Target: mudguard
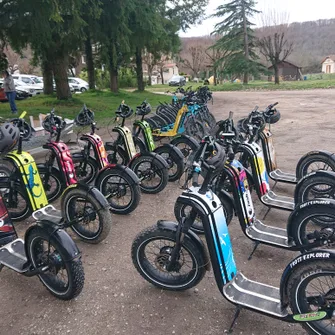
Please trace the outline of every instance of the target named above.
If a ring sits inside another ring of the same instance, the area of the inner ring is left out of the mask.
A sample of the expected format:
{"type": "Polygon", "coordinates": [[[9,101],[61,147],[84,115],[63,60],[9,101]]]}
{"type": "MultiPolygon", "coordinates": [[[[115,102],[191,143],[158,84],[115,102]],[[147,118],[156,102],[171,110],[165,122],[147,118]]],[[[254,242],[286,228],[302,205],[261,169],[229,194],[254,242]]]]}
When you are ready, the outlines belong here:
{"type": "Polygon", "coordinates": [[[137,176],[131,169],[126,166],[119,164],[109,164],[109,165],[105,167],[101,170],[99,171],[95,181],[95,187],[99,189],[100,189],[101,177],[102,173],[105,171],[114,170],[118,170],[121,174],[122,175],[126,175],[130,177],[132,180],[134,185],[135,184],[139,184],[140,182],[139,178],[137,176]]]}
{"type": "Polygon", "coordinates": [[[294,199],[296,206],[299,204],[299,200],[298,195],[300,191],[303,187],[306,187],[306,183],[308,183],[308,179],[312,179],[314,177],[322,177],[322,176],[335,179],[335,172],[331,171],[322,170],[318,170],[313,172],[312,172],[301,179],[298,182],[295,188],[294,197],[294,199]]]}
{"type": "Polygon", "coordinates": [[[165,149],[166,147],[169,151],[169,153],[173,152],[179,159],[183,161],[184,159],[184,157],[181,151],[175,146],[171,144],[167,144],[167,143],[159,147],[155,148],[156,149],[152,152],[155,152],[159,154],[159,150],[164,147],[165,149]]]}
{"type": "Polygon", "coordinates": [[[283,306],[287,306],[289,301],[288,293],[288,289],[287,285],[291,275],[295,272],[300,270],[299,269],[302,264],[317,262],[324,260],[333,259],[331,260],[335,261],[335,250],[325,249],[315,250],[303,254],[297,257],[288,264],[284,271],[282,275],[280,286],[280,291],[281,301],[283,306]]]}
{"type": "Polygon", "coordinates": [[[170,143],[170,144],[175,145],[176,140],[180,138],[184,138],[191,142],[192,144],[193,145],[198,148],[199,147],[199,143],[192,137],[188,135],[182,135],[175,137],[170,143]]]}
{"type": "Polygon", "coordinates": [[[81,254],[77,246],[68,233],[58,225],[55,224],[49,221],[41,220],[43,221],[37,221],[35,225],[29,227],[25,234],[25,245],[26,255],[28,255],[27,250],[28,246],[27,242],[30,235],[37,227],[39,227],[46,231],[50,238],[54,239],[58,242],[60,250],[66,257],[65,261],[68,262],[81,256],[81,254]]]}
{"type": "Polygon", "coordinates": [[[82,190],[89,194],[95,198],[99,204],[100,208],[98,209],[105,208],[109,208],[110,206],[108,202],[102,193],[95,187],[91,186],[82,183],[78,183],[69,186],[65,189],[61,197],[61,205],[62,211],[64,214],[63,208],[65,208],[64,200],[65,196],[66,195],[71,192],[75,194],[78,189],[82,190]]]}
{"type": "Polygon", "coordinates": [[[133,140],[135,144],[136,145],[140,148],[140,152],[144,152],[149,151],[145,142],[142,138],[137,137],[133,136],[133,140]]]}
{"type": "MultiPolygon", "coordinates": [[[[204,244],[200,238],[193,232],[189,230],[185,235],[184,239],[188,239],[192,241],[201,251],[203,255],[205,261],[206,267],[205,267],[207,271],[210,271],[210,260],[208,255],[204,244]]],[[[177,223],[170,221],[161,220],[157,222],[157,226],[161,229],[171,231],[177,231],[178,225],[177,223]]]]}
{"type": "MultiPolygon", "coordinates": [[[[317,198],[316,199],[310,200],[305,202],[301,204],[296,205],[295,209],[291,213],[288,219],[287,228],[287,232],[289,241],[292,240],[293,232],[293,231],[297,229],[296,225],[298,225],[301,223],[296,221],[297,214],[298,215],[304,215],[304,212],[310,211],[311,207],[314,208],[317,206],[324,208],[324,211],[326,214],[329,209],[329,208],[333,208],[335,211],[335,200],[331,199],[327,199],[317,198]]],[[[307,217],[311,214],[306,213],[306,217],[307,217]]]]}
{"type": "Polygon", "coordinates": [[[335,154],[328,151],[322,150],[318,150],[314,151],[311,151],[301,157],[297,164],[296,169],[296,176],[299,178],[301,178],[301,176],[299,176],[299,173],[302,162],[308,157],[314,156],[315,155],[319,155],[323,156],[328,159],[335,165],[335,154]]]}
{"type": "Polygon", "coordinates": [[[129,163],[128,166],[129,166],[131,170],[137,158],[144,156],[151,156],[154,162],[155,161],[156,161],[161,169],[165,169],[164,168],[168,169],[168,165],[164,158],[157,154],[158,153],[150,152],[146,152],[144,153],[140,153],[135,156],[129,163]]]}

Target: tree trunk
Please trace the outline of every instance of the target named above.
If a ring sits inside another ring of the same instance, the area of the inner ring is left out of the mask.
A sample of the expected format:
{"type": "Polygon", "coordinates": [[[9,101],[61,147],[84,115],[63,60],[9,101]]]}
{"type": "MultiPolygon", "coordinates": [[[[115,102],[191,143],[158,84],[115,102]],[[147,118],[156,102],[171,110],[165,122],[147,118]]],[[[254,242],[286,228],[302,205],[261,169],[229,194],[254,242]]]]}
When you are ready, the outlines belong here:
{"type": "Polygon", "coordinates": [[[152,69],[148,68],[148,86],[151,86],[152,84],[152,69]]]}
{"type": "Polygon", "coordinates": [[[52,62],[49,60],[43,60],[42,62],[43,82],[43,90],[44,94],[49,95],[53,94],[53,73],[52,62]]]}
{"type": "Polygon", "coordinates": [[[217,69],[215,66],[213,69],[214,74],[213,72],[214,82],[214,86],[217,86],[217,69]]]}
{"type": "Polygon", "coordinates": [[[137,77],[138,91],[144,91],[145,87],[143,77],[142,52],[142,51],[140,48],[136,47],[135,58],[136,56],[136,69],[137,77]]]}
{"type": "Polygon", "coordinates": [[[67,73],[69,64],[68,60],[68,55],[65,53],[59,52],[61,53],[56,53],[54,54],[53,65],[53,72],[55,80],[56,86],[57,99],[60,100],[66,100],[70,98],[71,98],[71,94],[69,86],[68,78],[68,74],[67,73]]]}
{"type": "Polygon", "coordinates": [[[88,33],[87,38],[85,41],[85,45],[86,63],[87,67],[88,77],[89,88],[91,89],[95,89],[95,73],[93,56],[91,39],[90,38],[89,34],[88,33]]]}
{"type": "Polygon", "coordinates": [[[119,92],[118,91],[118,71],[117,62],[114,58],[113,55],[115,55],[115,51],[114,53],[112,47],[109,53],[109,65],[110,83],[110,90],[115,93],[119,92]]]}
{"type": "MultiPolygon", "coordinates": [[[[243,1],[242,3],[243,20],[244,34],[244,44],[245,58],[248,64],[249,58],[249,44],[248,40],[247,23],[245,9],[243,1]]],[[[246,70],[244,74],[243,83],[244,84],[248,84],[248,71],[246,70]]]]}
{"type": "Polygon", "coordinates": [[[277,65],[277,64],[274,65],[275,77],[275,84],[279,85],[280,81],[279,83],[279,69],[277,65]]]}
{"type": "Polygon", "coordinates": [[[163,65],[160,69],[161,78],[162,82],[163,85],[164,83],[164,76],[163,65]]]}

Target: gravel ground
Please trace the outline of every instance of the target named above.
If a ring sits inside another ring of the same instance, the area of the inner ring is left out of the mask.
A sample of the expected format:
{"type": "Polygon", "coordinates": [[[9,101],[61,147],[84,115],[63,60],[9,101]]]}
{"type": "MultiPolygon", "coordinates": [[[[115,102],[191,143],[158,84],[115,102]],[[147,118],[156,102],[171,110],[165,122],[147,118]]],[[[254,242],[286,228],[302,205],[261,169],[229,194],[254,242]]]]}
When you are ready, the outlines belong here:
{"type": "MultiPolygon", "coordinates": [[[[223,298],[217,288],[212,272],[208,272],[202,282],[195,288],[182,293],[167,292],[155,288],[140,277],[134,268],[130,256],[130,246],[136,234],[146,227],[152,225],[159,219],[173,219],[173,208],[175,200],[181,192],[177,183],[171,183],[160,195],[143,195],[139,208],[129,216],[113,216],[112,234],[101,245],[88,245],[77,241],[82,252],[86,278],[84,290],[78,298],[70,302],[63,302],[54,298],[46,291],[37,278],[25,278],[5,268],[1,273],[0,289],[1,305],[1,323],[0,334],[148,334],[156,335],[169,334],[196,335],[200,334],[213,335],[222,334],[228,329],[236,308],[223,298]]],[[[323,149],[332,151],[335,116],[335,90],[309,90],[311,91],[265,92],[223,92],[214,94],[214,105],[210,107],[217,119],[226,118],[230,110],[234,111],[236,119],[246,115],[256,104],[263,107],[278,100],[282,117],[281,121],[273,127],[279,167],[286,171],[294,171],[296,163],[301,155],[312,149],[323,149]]],[[[251,279],[260,281],[270,285],[279,286],[280,278],[283,270],[296,253],[260,245],[251,261],[246,260],[254,245],[241,232],[238,222],[235,218],[230,227],[237,265],[244,274],[251,279]]],[[[247,310],[243,310],[233,333],[250,335],[267,334],[305,334],[300,326],[288,324],[247,310]]],[[[288,216],[287,212],[272,210],[264,223],[285,227],[288,216]]],[[[293,186],[277,186],[277,192],[292,195],[293,186]]],[[[267,209],[257,201],[256,212],[260,217],[267,209]]],[[[23,232],[28,225],[28,221],[17,224],[18,231],[23,232]]]]}

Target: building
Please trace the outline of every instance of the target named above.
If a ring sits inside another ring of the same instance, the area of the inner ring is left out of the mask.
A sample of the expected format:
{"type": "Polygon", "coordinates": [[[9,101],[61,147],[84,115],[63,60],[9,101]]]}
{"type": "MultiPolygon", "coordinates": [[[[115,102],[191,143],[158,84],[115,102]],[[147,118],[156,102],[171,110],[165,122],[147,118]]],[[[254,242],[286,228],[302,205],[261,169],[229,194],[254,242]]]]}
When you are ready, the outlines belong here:
{"type": "MultiPolygon", "coordinates": [[[[302,79],[301,67],[299,67],[287,61],[283,61],[278,64],[279,74],[280,79],[285,81],[300,80],[302,79]]],[[[274,69],[271,65],[268,69],[269,71],[273,71],[274,73],[274,69]]],[[[274,81],[274,75],[273,77],[269,76],[269,81],[274,81]]]]}
{"type": "Polygon", "coordinates": [[[335,73],[335,55],[329,55],[321,62],[322,66],[322,72],[325,73],[335,73]]]}

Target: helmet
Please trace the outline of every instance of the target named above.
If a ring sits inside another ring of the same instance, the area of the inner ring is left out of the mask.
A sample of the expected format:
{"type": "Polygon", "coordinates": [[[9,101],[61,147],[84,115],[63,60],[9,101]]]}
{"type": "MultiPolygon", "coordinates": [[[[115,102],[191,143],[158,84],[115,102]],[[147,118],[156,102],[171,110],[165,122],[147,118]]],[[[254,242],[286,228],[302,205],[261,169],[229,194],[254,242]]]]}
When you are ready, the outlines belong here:
{"type": "Polygon", "coordinates": [[[221,145],[216,142],[212,145],[208,145],[205,155],[205,160],[208,165],[214,166],[217,170],[221,170],[224,166],[226,161],[226,153],[224,149],[221,145]]]}
{"type": "Polygon", "coordinates": [[[117,111],[116,110],[116,115],[122,117],[122,118],[126,118],[130,117],[133,113],[134,112],[129,106],[122,103],[119,107],[117,111]]]}
{"type": "Polygon", "coordinates": [[[54,129],[52,128],[55,127],[58,129],[62,129],[65,127],[65,123],[62,119],[62,118],[53,114],[48,114],[45,118],[43,122],[42,121],[42,126],[47,132],[52,133],[56,130],[54,129]]]}
{"type": "Polygon", "coordinates": [[[136,114],[142,116],[144,116],[150,113],[151,111],[151,105],[149,103],[145,102],[144,101],[141,105],[136,108],[136,114]]]}
{"type": "Polygon", "coordinates": [[[20,134],[19,128],[14,125],[11,123],[6,122],[0,126],[0,153],[5,154],[7,153],[14,148],[19,138],[20,134]]]}
{"type": "Polygon", "coordinates": [[[281,116],[280,111],[276,109],[272,109],[272,110],[265,112],[264,111],[264,116],[266,123],[274,124],[280,120],[281,116]]]}
{"type": "Polygon", "coordinates": [[[84,106],[75,119],[75,123],[80,126],[84,126],[89,125],[94,121],[94,113],[85,106],[84,106]]]}

